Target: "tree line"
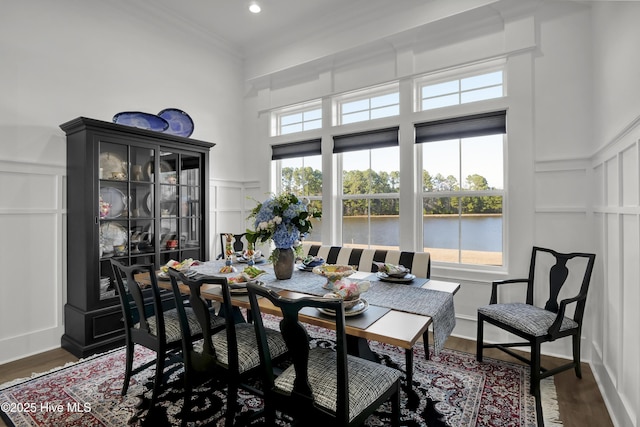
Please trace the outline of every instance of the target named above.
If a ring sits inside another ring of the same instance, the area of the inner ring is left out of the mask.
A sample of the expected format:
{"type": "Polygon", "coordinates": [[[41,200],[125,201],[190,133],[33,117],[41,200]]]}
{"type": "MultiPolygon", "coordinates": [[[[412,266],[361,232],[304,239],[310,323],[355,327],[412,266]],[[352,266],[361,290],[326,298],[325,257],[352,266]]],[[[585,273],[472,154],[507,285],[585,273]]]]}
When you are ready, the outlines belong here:
{"type": "MultiPolygon", "coordinates": [[[[463,188],[454,175],[444,176],[440,173],[432,175],[427,171],[423,171],[422,177],[423,191],[433,193],[433,197],[424,197],[423,202],[423,215],[440,214],[456,214],[460,211],[465,214],[483,214],[502,213],[502,196],[485,196],[441,197],[436,194],[440,192],[454,192],[462,189],[474,191],[493,190],[489,185],[485,177],[475,174],[467,175],[463,188]]],[[[358,170],[343,171],[343,194],[350,195],[392,193],[398,193],[400,189],[399,171],[376,171],[369,169],[364,171],[358,170]]],[[[297,168],[287,167],[282,169],[282,189],[300,195],[322,195],[322,171],[308,167],[297,168]]],[[[368,215],[399,215],[399,201],[396,197],[391,199],[357,200],[343,200],[343,214],[347,216],[368,215]]]]}

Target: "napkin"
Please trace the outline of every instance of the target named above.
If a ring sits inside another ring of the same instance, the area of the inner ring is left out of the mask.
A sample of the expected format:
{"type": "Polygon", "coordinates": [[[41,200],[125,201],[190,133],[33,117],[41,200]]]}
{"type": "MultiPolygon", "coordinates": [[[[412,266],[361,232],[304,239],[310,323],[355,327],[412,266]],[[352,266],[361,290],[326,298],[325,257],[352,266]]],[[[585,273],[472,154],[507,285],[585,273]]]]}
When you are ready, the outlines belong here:
{"type": "Polygon", "coordinates": [[[391,277],[404,277],[408,272],[409,274],[409,269],[401,265],[396,265],[388,263],[374,262],[378,267],[378,271],[386,274],[391,277]]]}

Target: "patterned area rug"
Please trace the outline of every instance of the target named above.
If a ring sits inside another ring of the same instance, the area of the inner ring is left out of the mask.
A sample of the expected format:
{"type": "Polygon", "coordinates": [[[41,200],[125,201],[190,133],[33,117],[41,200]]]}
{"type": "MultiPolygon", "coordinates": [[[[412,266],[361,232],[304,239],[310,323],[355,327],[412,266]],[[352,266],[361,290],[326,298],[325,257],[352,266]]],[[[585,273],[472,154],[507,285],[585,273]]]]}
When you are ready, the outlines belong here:
{"type": "MultiPolygon", "coordinates": [[[[134,375],[127,396],[120,396],[124,370],[124,349],[118,349],[24,381],[0,386],[0,407],[3,419],[10,426],[145,426],[180,425],[182,370],[177,362],[164,371],[170,384],[159,398],[159,404],[148,410],[153,366],[134,375]]],[[[537,423],[534,398],[528,394],[529,382],[528,367],[487,358],[479,365],[475,360],[474,355],[446,349],[426,362],[422,346],[415,348],[414,381],[411,393],[403,386],[402,426],[453,427],[492,426],[536,427],[537,423]]],[[[224,385],[216,384],[205,384],[196,390],[189,425],[224,425],[225,397],[224,385]]],[[[384,364],[404,369],[404,352],[395,347],[374,342],[370,345],[384,364]]],[[[261,408],[261,399],[241,391],[239,421],[247,418],[261,408]]],[[[366,421],[367,426],[388,426],[390,406],[386,405],[366,421]]],[[[311,333],[315,345],[332,347],[333,343],[324,330],[312,327],[311,333]]],[[[134,367],[154,359],[154,353],[137,346],[134,367]]],[[[555,388],[551,379],[551,389],[543,394],[543,400],[554,400],[555,388]]],[[[545,426],[562,425],[555,420],[545,420],[545,426]]],[[[280,419],[278,425],[289,426],[287,419],[280,419]]],[[[261,425],[259,418],[253,425],[261,425]]],[[[553,409],[543,409],[554,414],[553,409]]]]}

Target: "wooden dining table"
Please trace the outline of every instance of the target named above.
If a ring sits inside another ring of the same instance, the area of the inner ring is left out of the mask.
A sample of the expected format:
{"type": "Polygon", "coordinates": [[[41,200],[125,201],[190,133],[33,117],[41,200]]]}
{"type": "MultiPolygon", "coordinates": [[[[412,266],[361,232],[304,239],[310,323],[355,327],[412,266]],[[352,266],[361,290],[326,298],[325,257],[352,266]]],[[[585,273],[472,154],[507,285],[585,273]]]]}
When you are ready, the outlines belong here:
{"type": "MultiPolygon", "coordinates": [[[[407,385],[411,388],[413,377],[413,348],[433,323],[432,316],[372,305],[369,305],[367,310],[356,316],[345,316],[348,351],[349,353],[366,359],[378,361],[378,357],[369,349],[368,340],[376,341],[405,349],[405,369],[407,385]]],[[[255,265],[266,272],[257,278],[266,286],[275,290],[282,296],[293,299],[330,292],[322,287],[327,283],[327,278],[296,268],[291,279],[282,282],[275,277],[271,264],[264,263],[255,265]],[[298,283],[304,283],[300,290],[295,290],[298,283]]],[[[236,272],[224,274],[219,272],[225,261],[208,261],[192,268],[199,274],[198,278],[204,276],[221,276],[229,278],[239,274],[247,264],[235,263],[236,272]]],[[[335,329],[335,319],[314,309],[308,308],[300,313],[300,320],[306,323],[328,329],[335,329]]],[[[419,284],[419,289],[455,294],[459,289],[459,283],[427,279],[421,279],[414,286],[419,284]]],[[[211,301],[222,302],[221,286],[204,284],[201,291],[203,297],[211,301]]],[[[232,304],[237,308],[250,309],[248,296],[240,291],[232,293],[232,304]]],[[[262,312],[281,317],[281,310],[262,297],[259,302],[262,312]]],[[[374,273],[366,272],[358,272],[351,276],[349,280],[373,280],[371,285],[378,285],[374,273]]],[[[159,286],[165,289],[172,289],[169,280],[158,280],[159,286]]],[[[188,287],[180,284],[182,293],[188,294],[188,287]]]]}

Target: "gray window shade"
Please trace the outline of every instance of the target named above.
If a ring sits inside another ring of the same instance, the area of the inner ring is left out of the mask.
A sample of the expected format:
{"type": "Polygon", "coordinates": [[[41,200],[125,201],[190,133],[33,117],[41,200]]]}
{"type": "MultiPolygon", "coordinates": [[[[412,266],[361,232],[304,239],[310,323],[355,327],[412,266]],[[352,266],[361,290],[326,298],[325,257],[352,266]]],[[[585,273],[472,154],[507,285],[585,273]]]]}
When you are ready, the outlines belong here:
{"type": "Polygon", "coordinates": [[[389,128],[348,134],[344,135],[334,136],[334,145],[333,152],[338,153],[368,149],[381,148],[395,146],[399,146],[398,137],[398,133],[399,127],[389,128]]]}
{"type": "Polygon", "coordinates": [[[415,143],[420,143],[453,139],[464,138],[506,133],[506,110],[493,112],[478,114],[415,124],[416,139],[415,143]]]}
{"type": "Polygon", "coordinates": [[[282,159],[317,155],[321,155],[321,138],[316,139],[283,144],[273,145],[272,148],[272,160],[278,160],[282,159]]]}

